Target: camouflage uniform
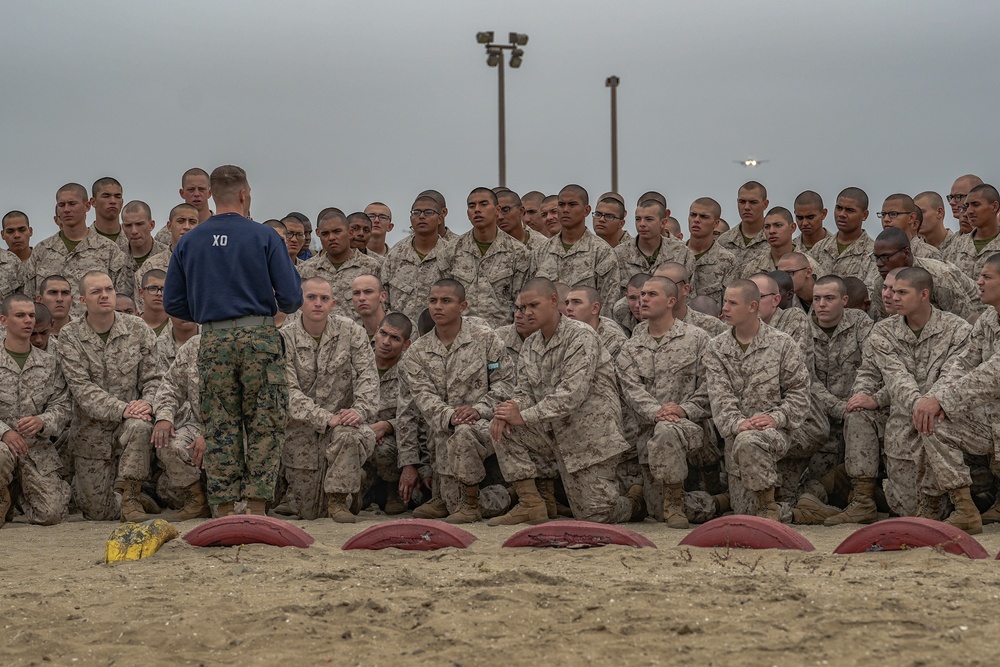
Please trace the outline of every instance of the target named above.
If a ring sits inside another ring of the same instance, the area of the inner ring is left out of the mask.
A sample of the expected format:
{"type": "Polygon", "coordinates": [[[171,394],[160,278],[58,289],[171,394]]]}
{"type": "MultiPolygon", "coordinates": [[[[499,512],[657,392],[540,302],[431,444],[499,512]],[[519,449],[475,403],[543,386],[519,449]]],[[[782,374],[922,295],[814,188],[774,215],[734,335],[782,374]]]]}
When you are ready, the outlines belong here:
{"type": "MultiPolygon", "coordinates": [[[[504,343],[513,368],[516,369],[517,363],[524,340],[517,331],[514,325],[512,324],[495,329],[495,333],[499,336],[502,342],[504,343]]],[[[516,384],[516,376],[514,381],[516,384]]]]}
{"type": "Polygon", "coordinates": [[[915,258],[931,259],[939,261],[945,261],[944,254],[940,249],[929,244],[920,235],[916,235],[910,238],[911,252],[915,258]]]}
{"type": "Polygon", "coordinates": [[[695,262],[695,269],[691,276],[691,284],[694,295],[712,298],[716,303],[721,303],[725,289],[737,268],[736,254],[720,246],[716,241],[707,251],[694,256],[695,262]]]}
{"type": "Polygon", "coordinates": [[[402,360],[414,402],[428,426],[428,446],[432,453],[435,470],[438,474],[455,479],[464,486],[478,485],[485,478],[486,472],[483,461],[495,453],[488,428],[496,405],[512,396],[514,371],[502,340],[489,328],[473,324],[463,318],[462,326],[455,339],[447,349],[434,332],[418,339],[409,349],[402,360]],[[480,419],[474,424],[451,425],[454,408],[463,405],[471,407],[479,413],[480,419]]]}
{"type": "Polygon", "coordinates": [[[842,253],[838,251],[837,234],[831,234],[815,244],[810,253],[819,266],[816,277],[832,274],[842,277],[852,276],[862,280],[871,290],[878,281],[879,275],[872,255],[874,251],[874,240],[862,229],[860,237],[844,249],[842,253]]]}
{"type": "Polygon", "coordinates": [[[646,258],[638,248],[638,240],[634,239],[627,242],[623,242],[614,248],[619,263],[621,283],[619,292],[624,293],[630,279],[635,275],[643,273],[651,275],[659,267],[668,262],[675,262],[684,266],[689,276],[693,276],[696,268],[694,256],[683,243],[675,239],[660,237],[660,245],[654,257],[650,260],[646,258]]]}
{"type": "MultiPolygon", "coordinates": [[[[700,467],[716,463],[722,458],[708,421],[711,415],[707,392],[704,382],[703,356],[711,337],[698,327],[676,320],[670,330],[658,341],[649,334],[647,322],[640,323],[617,357],[616,363],[623,399],[639,418],[640,431],[636,440],[639,462],[660,488],[664,484],[681,484],[687,479],[689,465],[700,467]],[[688,416],[678,422],[656,421],[655,417],[662,405],[674,401],[688,416]]],[[[658,504],[662,514],[662,501],[648,503],[655,510],[658,504]]]]}
{"type": "Polygon", "coordinates": [[[381,262],[355,250],[349,259],[344,262],[340,267],[335,267],[327,255],[315,257],[297,266],[302,281],[317,276],[325,279],[331,284],[335,304],[332,313],[360,323],[360,316],[352,307],[351,286],[353,280],[359,276],[369,274],[379,278],[382,267],[381,262]]]}
{"type": "MultiPolygon", "coordinates": [[[[933,281],[933,288],[931,292],[931,303],[938,309],[955,314],[964,319],[968,319],[974,312],[978,312],[982,307],[976,284],[953,264],[927,259],[914,258],[913,266],[925,269],[931,274],[933,281]]],[[[869,313],[876,320],[884,318],[886,314],[881,295],[884,283],[879,275],[871,294],[871,307],[869,313]]]]}
{"type": "Polygon", "coordinates": [[[280,330],[285,343],[290,416],[285,444],[281,454],[290,493],[302,519],[313,519],[325,514],[326,506],[324,494],[354,494],[360,492],[362,468],[375,449],[375,435],[370,426],[379,409],[379,380],[371,347],[364,329],[346,318],[331,314],[318,344],[304,328],[301,320],[280,330]],[[340,425],[329,427],[328,422],[342,409],[353,409],[361,416],[362,424],[358,427],[340,425]]]}
{"type": "Polygon", "coordinates": [[[154,236],[154,240],[160,243],[165,246],[170,246],[172,242],[172,234],[168,226],[163,226],[154,236]]]}
{"type": "Polygon", "coordinates": [[[523,286],[531,255],[526,247],[502,231],[497,229],[496,237],[484,256],[481,252],[472,231],[467,232],[441,252],[439,259],[442,276],[455,279],[465,287],[468,305],[467,315],[481,317],[493,327],[501,326],[512,322],[515,298],[523,286]]]}
{"type": "Polygon", "coordinates": [[[6,443],[0,442],[0,487],[9,488],[17,474],[20,490],[20,504],[29,522],[42,525],[52,525],[66,519],[71,492],[69,484],[60,478],[61,460],[49,437],[60,435],[68,423],[72,407],[68,391],[54,355],[31,347],[23,369],[10,355],[0,349],[0,437],[15,429],[20,418],[30,416],[40,416],[44,426],[36,436],[24,438],[29,448],[26,455],[16,456],[6,443]]]}
{"type": "Polygon", "coordinates": [[[945,236],[941,243],[937,247],[942,252],[944,260],[955,264],[955,259],[953,254],[956,242],[964,236],[952,230],[946,230],[945,236]]]}
{"type": "Polygon", "coordinates": [[[420,430],[418,417],[409,392],[400,390],[400,385],[406,382],[406,377],[398,363],[387,369],[379,371],[379,403],[377,415],[371,420],[370,424],[380,421],[388,421],[393,431],[384,436],[380,442],[376,442],[374,451],[368,463],[371,473],[383,480],[394,483],[400,479],[399,450],[398,442],[413,442],[412,449],[419,449],[420,430]]]}
{"type": "Polygon", "coordinates": [[[383,263],[381,277],[388,295],[387,301],[392,310],[403,313],[415,324],[421,311],[426,307],[431,285],[444,276],[440,259],[448,244],[445,239],[439,238],[434,248],[422,260],[412,246],[413,237],[409,236],[394,245],[387,254],[383,263]]]}
{"type": "MultiPolygon", "coordinates": [[[[967,343],[972,326],[960,317],[935,309],[917,339],[900,315],[894,316],[875,325],[869,338],[874,362],[881,372],[890,401],[889,415],[885,433],[884,449],[888,479],[886,486],[887,497],[894,512],[906,515],[915,514],[919,500],[918,489],[941,489],[934,475],[935,466],[927,459],[923,444],[926,440],[918,436],[912,422],[912,412],[917,400],[931,389],[949,360],[960,353],[967,343]],[[893,497],[899,505],[893,507],[893,497]]],[[[953,428],[970,436],[976,435],[976,424],[966,416],[953,420],[953,428]]]]}
{"type": "Polygon", "coordinates": [[[762,491],[777,486],[779,482],[777,464],[792,448],[792,434],[803,425],[803,407],[809,404],[809,375],[801,349],[791,337],[761,322],[759,331],[744,352],[731,331],[711,339],[704,359],[708,392],[715,424],[725,441],[725,455],[732,505],[737,514],[755,514],[755,498],[746,492],[762,491]],[[739,424],[756,414],[765,414],[773,418],[777,425],[775,429],[738,431],[739,424]]]}
{"type": "MultiPolygon", "coordinates": [[[[154,251],[143,263],[141,267],[133,266],[134,276],[135,294],[138,295],[138,289],[142,284],[142,280],[146,272],[156,269],[166,272],[168,270],[173,251],[172,247],[168,246],[160,246],[159,252],[154,245],[154,251]]],[[[130,258],[129,267],[134,265],[134,258],[130,258]]]]}
{"type": "Polygon", "coordinates": [[[705,314],[688,307],[684,316],[683,321],[688,324],[695,326],[703,330],[712,337],[731,330],[726,324],[717,318],[705,314]]]}
{"type": "Polygon", "coordinates": [[[541,234],[525,227],[525,239],[524,244],[527,248],[529,252],[529,255],[547,242],[548,238],[541,234]]]}
{"type": "Polygon", "coordinates": [[[841,320],[830,335],[822,329],[814,317],[810,318],[815,358],[815,376],[811,384],[812,395],[825,413],[830,425],[830,436],[820,450],[811,458],[810,471],[814,478],[820,478],[841,463],[845,456],[844,433],[844,423],[847,401],[850,397],[862,358],[862,349],[871,332],[874,322],[864,313],[854,309],[846,309],[841,320]]]}
{"type": "Polygon", "coordinates": [[[561,317],[556,331],[547,342],[539,330],[526,339],[518,363],[516,388],[513,395],[526,425],[514,428],[496,444],[497,459],[507,482],[535,479],[543,472],[536,467],[535,458],[555,458],[572,511],[576,519],[608,523],[628,521],[632,512],[632,502],[620,495],[615,474],[619,456],[630,449],[621,432],[621,409],[615,377],[614,362],[591,327],[561,317]]]}
{"type": "MultiPolygon", "coordinates": [[[[767,273],[777,270],[776,262],[774,261],[769,249],[767,253],[760,253],[748,259],[739,269],[739,277],[743,279],[749,279],[752,274],[759,273],[767,273]]],[[[812,256],[802,253],[806,258],[815,275],[819,268],[819,264],[812,256]]],[[[793,247],[792,252],[802,252],[797,248],[793,247]]]]}
{"type": "Polygon", "coordinates": [[[741,222],[719,236],[716,240],[715,244],[733,254],[735,259],[735,266],[740,267],[754,260],[760,255],[769,253],[770,248],[763,230],[759,231],[748,243],[744,239],[741,222]]]}
{"type": "Polygon", "coordinates": [[[949,252],[948,261],[953,264],[963,273],[973,281],[978,281],[982,269],[987,259],[993,254],[1000,252],[1000,235],[994,238],[981,250],[977,250],[971,233],[960,236],[953,244],[949,252]]]}
{"type": "Polygon", "coordinates": [[[18,257],[8,250],[0,251],[0,302],[15,292],[24,292],[26,277],[26,263],[21,261],[18,257]]]}
{"type": "MultiPolygon", "coordinates": [[[[139,289],[141,286],[141,279],[145,272],[155,267],[147,267],[147,262],[162,253],[169,250],[168,246],[165,246],[154,240],[150,253],[146,255],[146,259],[140,266],[136,258],[131,254],[131,250],[126,240],[126,246],[123,250],[126,260],[125,271],[134,278],[132,293],[126,295],[136,301],[137,307],[140,305],[139,300],[139,289]]],[[[160,270],[166,271],[166,266],[160,270]]]]}
{"type": "Polygon", "coordinates": [[[160,497],[183,498],[183,491],[201,479],[201,471],[192,464],[192,450],[187,448],[203,433],[199,387],[198,357],[200,345],[200,335],[195,335],[179,348],[170,336],[156,339],[160,366],[163,370],[163,376],[155,395],[156,421],[164,420],[172,423],[176,434],[170,438],[169,445],[155,450],[164,471],[157,484],[160,497]]]}
{"type": "Polygon", "coordinates": [[[79,317],[86,311],[79,300],[78,284],[83,275],[92,270],[108,273],[118,294],[131,295],[134,291],[133,274],[127,270],[127,259],[116,243],[102,236],[92,228],[71,253],[58,233],[48,238],[36,245],[24,266],[25,270],[24,292],[30,297],[38,296],[41,282],[50,275],[62,275],[68,280],[72,294],[71,317],[79,317]]]}
{"type": "Polygon", "coordinates": [[[155,337],[151,329],[138,317],[117,313],[105,343],[84,318],[71,321],[60,332],[59,344],[63,373],[74,400],[74,412],[70,435],[76,475],[76,500],[85,517],[92,520],[109,520],[118,518],[113,486],[117,475],[126,481],[145,481],[149,476],[152,424],[139,419],[122,419],[129,401],[141,399],[153,404],[155,389],[160,379],[155,357],[155,337]]]}
{"type": "Polygon", "coordinates": [[[572,286],[584,284],[597,290],[600,296],[602,315],[610,316],[615,302],[621,295],[620,269],[615,251],[604,241],[592,233],[589,229],[585,229],[584,234],[569,250],[565,250],[560,233],[552,237],[532,255],[529,277],[543,277],[572,286]]]}
{"type": "Polygon", "coordinates": [[[970,485],[973,479],[961,454],[988,454],[993,475],[1000,476],[1000,411],[995,400],[998,383],[1000,358],[996,353],[1000,347],[1000,324],[996,310],[991,307],[974,323],[967,345],[948,361],[940,378],[928,394],[937,397],[947,416],[947,420],[936,426],[934,436],[920,436],[928,464],[934,471],[939,490],[949,490],[970,485]],[[952,423],[969,413],[981,416],[980,424],[986,427],[986,434],[964,440],[961,433],[953,433],[952,423]]]}

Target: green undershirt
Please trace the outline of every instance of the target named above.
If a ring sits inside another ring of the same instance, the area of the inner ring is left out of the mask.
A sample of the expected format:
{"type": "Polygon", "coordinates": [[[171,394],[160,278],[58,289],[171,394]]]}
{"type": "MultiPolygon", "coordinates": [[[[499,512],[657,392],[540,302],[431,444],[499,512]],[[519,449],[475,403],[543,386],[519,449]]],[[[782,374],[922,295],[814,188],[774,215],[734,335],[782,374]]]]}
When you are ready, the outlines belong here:
{"type": "Polygon", "coordinates": [[[73,252],[76,248],[82,241],[72,241],[66,237],[62,231],[58,233],[60,238],[63,242],[69,252],[73,252]]]}
{"type": "Polygon", "coordinates": [[[989,238],[981,240],[973,239],[973,241],[977,254],[980,254],[986,246],[999,236],[995,235],[989,238]]]}
{"type": "Polygon", "coordinates": [[[492,242],[485,242],[475,241],[476,244],[480,252],[481,256],[485,256],[492,244],[492,242]]]}
{"type": "Polygon", "coordinates": [[[110,233],[105,233],[101,231],[95,227],[95,231],[100,235],[113,241],[116,242],[120,235],[120,232],[114,233],[108,234],[110,233]]]}
{"type": "Polygon", "coordinates": [[[26,362],[31,352],[30,348],[29,351],[24,353],[18,353],[6,348],[5,348],[10,357],[13,358],[20,368],[23,369],[26,362]]]}

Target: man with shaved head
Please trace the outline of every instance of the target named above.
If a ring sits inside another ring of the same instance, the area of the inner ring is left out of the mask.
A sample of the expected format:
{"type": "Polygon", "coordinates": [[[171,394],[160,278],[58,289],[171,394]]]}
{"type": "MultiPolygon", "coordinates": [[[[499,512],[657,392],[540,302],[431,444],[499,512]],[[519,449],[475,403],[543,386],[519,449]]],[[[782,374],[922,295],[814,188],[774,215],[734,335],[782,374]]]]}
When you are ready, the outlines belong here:
{"type": "Polygon", "coordinates": [[[92,231],[116,243],[124,254],[128,252],[128,242],[121,232],[120,215],[123,205],[123,195],[121,183],[113,177],[103,177],[92,183],[90,204],[95,213],[95,220],[92,226],[92,231]]]}
{"type": "Polygon", "coordinates": [[[524,342],[518,362],[517,383],[513,399],[500,404],[494,412],[491,431],[503,477],[517,489],[519,503],[507,514],[490,520],[490,526],[543,521],[549,517],[545,502],[539,493],[539,484],[548,496],[553,482],[540,477],[538,461],[555,459],[573,515],[576,519],[606,523],[619,523],[645,515],[642,485],[632,486],[625,497],[620,496],[615,472],[620,456],[631,449],[621,433],[621,410],[613,360],[593,329],[568,320],[559,313],[555,288],[550,280],[537,277],[526,284],[519,297],[525,312],[525,326],[533,331],[524,342]]]}
{"type": "Polygon", "coordinates": [[[583,285],[571,287],[565,299],[564,313],[569,318],[592,327],[596,332],[613,357],[616,357],[622,346],[628,337],[620,326],[611,318],[599,315],[602,309],[598,293],[594,288],[583,285]]]}
{"type": "Polygon", "coordinates": [[[733,253],[739,265],[743,265],[768,251],[768,246],[763,231],[765,212],[768,208],[767,190],[763,185],[755,181],[750,181],[739,187],[737,202],[741,221],[737,226],[722,234],[718,240],[720,246],[733,253]]]}
{"type": "Polygon", "coordinates": [[[523,224],[542,238],[548,238],[549,234],[544,222],[544,217],[541,211],[541,205],[546,195],[538,191],[530,191],[522,196],[521,200],[523,208],[522,219],[523,224]]]}
{"type": "MultiPolygon", "coordinates": [[[[166,228],[169,233],[168,241],[169,245],[146,259],[136,270],[134,276],[136,286],[141,286],[145,272],[156,269],[166,272],[169,268],[170,260],[177,243],[181,237],[196,226],[199,222],[197,209],[190,205],[181,203],[175,206],[169,212],[166,228]]],[[[130,216],[123,215],[124,220],[130,216]]]]}
{"type": "Polygon", "coordinates": [[[972,318],[976,308],[982,306],[977,297],[978,291],[973,281],[952,264],[931,259],[914,258],[906,234],[899,229],[889,228],[880,233],[876,239],[873,253],[880,276],[874,283],[871,315],[876,320],[886,316],[882,297],[883,277],[889,270],[899,267],[921,267],[932,276],[934,281],[934,289],[930,296],[932,305],[940,309],[957,315],[966,319],[972,318]]]}
{"type": "Polygon", "coordinates": [[[869,214],[868,208],[869,202],[868,196],[861,188],[850,187],[843,190],[838,196],[835,208],[835,221],[838,232],[818,242],[812,249],[810,254],[815,258],[819,266],[816,275],[820,276],[832,274],[842,277],[855,276],[870,286],[877,282],[877,270],[872,255],[875,244],[862,227],[869,214]]]}
{"type": "Polygon", "coordinates": [[[559,234],[561,230],[559,216],[558,195],[550,195],[543,198],[540,208],[540,212],[548,237],[550,238],[559,234]]]}
{"type": "MultiPolygon", "coordinates": [[[[795,240],[793,236],[796,228],[792,213],[783,207],[774,207],[767,212],[764,219],[763,231],[768,247],[768,252],[758,254],[747,259],[740,268],[741,277],[747,278],[755,273],[772,271],[778,269],[778,262],[781,257],[796,250],[795,240]]],[[[806,256],[809,264],[815,273],[819,265],[810,257],[806,256]]]]}
{"type": "Polygon", "coordinates": [[[392,213],[388,206],[380,202],[374,202],[365,207],[364,212],[371,222],[371,234],[367,246],[370,254],[384,257],[388,252],[389,248],[386,241],[387,235],[393,228],[392,213]]]}
{"type": "Polygon", "coordinates": [[[736,256],[716,242],[715,230],[721,214],[721,206],[714,199],[703,197],[694,201],[690,206],[688,219],[689,239],[686,244],[695,261],[695,268],[691,278],[691,287],[695,294],[708,297],[720,304],[725,287],[736,270],[736,256]]]}
{"type": "Polygon", "coordinates": [[[654,276],[665,277],[673,282],[677,287],[677,295],[673,310],[673,318],[702,329],[713,336],[726,331],[726,325],[716,318],[705,315],[700,312],[688,307],[687,300],[691,292],[691,288],[689,274],[684,266],[676,263],[671,262],[663,265],[656,270],[654,276]]]}
{"type": "Polygon", "coordinates": [[[822,197],[814,191],[808,190],[799,194],[794,201],[793,210],[796,225],[801,232],[797,240],[802,250],[808,253],[817,243],[830,235],[823,225],[828,210],[824,207],[822,197]]]}
{"type": "Polygon", "coordinates": [[[95,270],[102,271],[109,275],[117,292],[128,295],[134,292],[133,274],[126,269],[128,260],[117,243],[88,228],[86,218],[92,204],[84,187],[74,182],[63,186],[56,192],[56,209],[61,227],[56,234],[37,244],[25,265],[25,293],[31,296],[39,294],[42,281],[50,275],[64,275],[70,284],[74,303],[72,311],[73,316],[83,315],[83,305],[79,301],[78,283],[86,272],[95,270]]]}
{"type": "Polygon", "coordinates": [[[26,262],[31,254],[30,240],[33,232],[30,222],[26,214],[20,211],[12,210],[5,214],[0,222],[3,228],[0,232],[7,246],[8,250],[18,257],[22,262],[26,262]]]}
{"type": "Polygon", "coordinates": [[[587,229],[586,218],[591,212],[587,191],[579,185],[572,184],[564,187],[559,194],[558,202],[561,231],[547,241],[545,245],[534,251],[528,275],[563,282],[569,285],[583,284],[594,288],[600,293],[603,314],[610,316],[613,304],[621,296],[622,288],[619,263],[614,250],[606,243],[587,229]]]}
{"type": "MultiPolygon", "coordinates": [[[[525,225],[524,219],[525,211],[525,205],[521,197],[511,190],[505,189],[496,194],[499,208],[497,223],[499,228],[532,251],[542,245],[548,237],[525,225]]],[[[535,212],[536,218],[538,212],[536,208],[535,212]]]]}
{"type": "Polygon", "coordinates": [[[793,300],[797,306],[808,312],[811,307],[813,295],[813,290],[816,280],[813,265],[806,254],[798,252],[790,252],[781,257],[777,263],[777,269],[786,273],[791,279],[795,296],[793,300]]]}
{"type": "MultiPolygon", "coordinates": [[[[120,227],[127,246],[124,250],[128,261],[125,269],[134,275],[140,272],[146,261],[166,250],[167,246],[155,240],[152,233],[156,225],[149,207],[146,203],[138,200],[132,200],[121,209],[121,222],[120,227]]],[[[135,284],[136,291],[132,298],[138,297],[138,289],[141,284],[139,280],[135,284]]]]}
{"type": "Polygon", "coordinates": [[[1000,194],[994,186],[984,183],[971,189],[962,205],[972,228],[971,232],[960,236],[952,246],[948,259],[966,275],[977,281],[987,259],[995,253],[1000,252],[1000,222],[997,217],[1000,213],[1000,194]]]}
{"type": "Polygon", "coordinates": [[[894,227],[903,231],[910,240],[911,250],[914,257],[935,259],[940,261],[944,259],[943,253],[937,248],[926,243],[918,233],[922,223],[922,213],[913,200],[909,195],[899,193],[888,196],[877,215],[881,222],[883,229],[894,227]]]}
{"type": "Polygon", "coordinates": [[[373,344],[379,325],[387,314],[385,307],[387,295],[381,282],[375,275],[363,274],[354,279],[351,284],[351,304],[356,315],[355,319],[360,321],[373,344]]]}
{"type": "Polygon", "coordinates": [[[777,520],[791,521],[791,513],[779,508],[775,493],[779,482],[777,463],[792,447],[792,433],[802,426],[802,408],[809,402],[809,374],[802,351],[791,337],[764,324],[759,317],[761,294],[756,284],[748,280],[735,280],[726,290],[722,312],[731,330],[712,339],[705,354],[706,382],[715,425],[726,441],[724,458],[729,475],[730,501],[735,513],[752,514],[777,520]]]}
{"type": "Polygon", "coordinates": [[[979,177],[972,174],[966,174],[956,179],[951,188],[947,198],[952,211],[953,217],[959,221],[960,229],[960,234],[967,234],[971,232],[971,225],[967,222],[965,211],[962,207],[965,203],[966,198],[971,190],[975,187],[985,182],[979,177]]]}
{"type": "Polygon", "coordinates": [[[632,238],[624,228],[626,221],[626,211],[623,200],[615,193],[606,193],[598,199],[593,211],[593,229],[595,234],[613,248],[617,248],[620,244],[629,242],[632,238]]]}
{"type": "Polygon", "coordinates": [[[914,203],[921,213],[922,221],[919,230],[919,235],[929,244],[939,249],[946,260],[951,261],[950,251],[954,242],[960,235],[944,226],[945,215],[945,207],[944,200],[937,192],[925,191],[914,197],[914,203]]]}
{"type": "Polygon", "coordinates": [[[631,277],[626,285],[625,295],[616,302],[613,308],[613,319],[629,334],[641,320],[640,307],[640,289],[647,279],[651,277],[649,273],[639,273],[631,277]]]}
{"type": "Polygon", "coordinates": [[[638,273],[650,273],[666,262],[675,262],[684,265],[689,273],[693,273],[695,269],[695,257],[682,242],[674,238],[664,237],[662,233],[667,213],[662,204],[654,200],[646,200],[638,205],[635,215],[636,238],[620,244],[615,249],[621,269],[623,292],[629,278],[638,273]]]}

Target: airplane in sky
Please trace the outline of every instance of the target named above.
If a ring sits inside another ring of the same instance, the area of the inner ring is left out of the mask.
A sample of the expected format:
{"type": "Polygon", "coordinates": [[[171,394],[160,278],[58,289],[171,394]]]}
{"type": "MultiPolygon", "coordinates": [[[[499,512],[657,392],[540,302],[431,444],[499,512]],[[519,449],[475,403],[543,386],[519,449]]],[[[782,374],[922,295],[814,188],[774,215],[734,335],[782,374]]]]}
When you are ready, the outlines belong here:
{"type": "Polygon", "coordinates": [[[756,167],[760,165],[769,161],[770,160],[762,160],[750,157],[743,160],[735,160],[734,163],[741,165],[745,167],[750,168],[756,167]]]}

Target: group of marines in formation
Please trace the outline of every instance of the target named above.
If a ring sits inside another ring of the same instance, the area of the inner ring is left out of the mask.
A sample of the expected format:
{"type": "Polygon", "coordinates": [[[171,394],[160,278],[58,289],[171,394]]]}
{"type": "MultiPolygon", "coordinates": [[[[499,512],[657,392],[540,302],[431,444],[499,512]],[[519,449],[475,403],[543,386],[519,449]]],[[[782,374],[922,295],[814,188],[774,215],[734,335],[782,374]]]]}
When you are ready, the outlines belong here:
{"type": "MultiPolygon", "coordinates": [[[[681,529],[729,511],[802,524],[871,523],[883,513],[941,519],[973,534],[1000,518],[995,404],[1000,368],[992,353],[1000,338],[1000,193],[974,175],[957,178],[947,198],[961,231],[945,228],[945,201],[937,192],[888,196],[877,214],[884,230],[873,240],[862,227],[870,212],[867,193],[851,186],[836,197],[833,231],[823,226],[828,212],[817,192],[802,192],[791,208],[769,207],[765,186],[751,180],[738,190],[739,223],[729,228],[715,199],[699,197],[689,208],[686,236],[660,193],[647,191],[635,204],[635,236],[625,230],[626,202],[609,191],[592,204],[585,188],[569,184],[555,196],[476,187],[465,200],[472,230],[460,236],[448,229],[445,197],[433,189],[417,195],[409,212],[411,234],[388,248],[393,213],[381,202],[354,213],[326,207],[315,218],[320,251],[311,253],[312,222],[301,212],[263,222],[281,236],[303,283],[301,311],[276,318],[285,347],[285,377],[289,395],[278,485],[253,494],[277,512],[349,523],[373,499],[387,512],[464,523],[488,518],[491,525],[541,522],[562,515],[600,523],[655,519],[681,529]]],[[[58,233],[31,248],[29,220],[18,210],[4,215],[2,235],[9,248],[0,258],[0,322],[6,329],[0,364],[0,526],[18,506],[30,523],[57,524],[74,504],[88,520],[140,520],[168,505],[174,520],[207,517],[219,500],[206,495],[198,325],[164,313],[163,291],[173,249],[184,234],[211,216],[209,175],[193,168],[182,176],[181,198],[159,234],[145,202],[123,203],[122,186],[113,178],[61,187],[55,196],[58,233]]]]}

